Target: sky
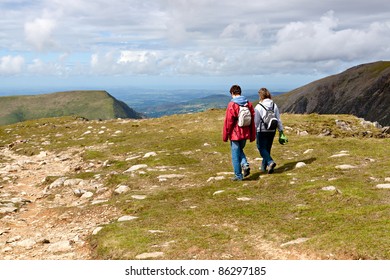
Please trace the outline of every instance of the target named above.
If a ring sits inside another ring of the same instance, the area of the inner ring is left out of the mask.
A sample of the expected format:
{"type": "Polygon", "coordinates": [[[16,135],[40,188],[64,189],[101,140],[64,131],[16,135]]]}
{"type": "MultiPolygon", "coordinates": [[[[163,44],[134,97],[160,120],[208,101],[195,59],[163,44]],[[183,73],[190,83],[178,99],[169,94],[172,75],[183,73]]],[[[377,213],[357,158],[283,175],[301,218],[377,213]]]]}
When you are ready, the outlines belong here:
{"type": "Polygon", "coordinates": [[[162,89],[179,88],[209,89],[229,88],[233,84],[238,84],[245,88],[267,87],[273,90],[291,90],[323,77],[339,73],[356,65],[382,60],[390,60],[390,0],[325,0],[321,1],[303,0],[218,0],[7,0],[0,0],[0,91],[12,88],[57,87],[65,89],[127,86],[162,89]]]}

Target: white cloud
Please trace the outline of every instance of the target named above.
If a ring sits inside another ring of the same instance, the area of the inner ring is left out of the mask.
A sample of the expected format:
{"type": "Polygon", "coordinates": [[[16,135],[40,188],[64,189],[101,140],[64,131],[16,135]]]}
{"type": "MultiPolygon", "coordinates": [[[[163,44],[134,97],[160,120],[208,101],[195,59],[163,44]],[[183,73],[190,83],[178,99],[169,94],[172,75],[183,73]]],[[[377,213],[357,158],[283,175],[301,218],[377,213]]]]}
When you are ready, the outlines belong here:
{"type": "Polygon", "coordinates": [[[241,40],[243,39],[250,42],[250,43],[254,43],[259,42],[262,36],[261,32],[261,28],[259,24],[253,23],[242,24],[240,23],[235,22],[228,25],[222,32],[220,36],[222,38],[232,38],[241,40]]]}
{"type": "Polygon", "coordinates": [[[101,54],[98,53],[92,54],[90,63],[91,67],[91,72],[94,74],[100,74],[104,75],[113,74],[117,74],[118,72],[117,55],[113,52],[107,52],[109,53],[101,54]]]}
{"type": "Polygon", "coordinates": [[[231,0],[222,1],[212,0],[68,0],[36,0],[38,1],[0,2],[2,12],[0,36],[1,54],[1,73],[27,73],[77,76],[81,74],[88,75],[145,75],[174,76],[187,75],[222,76],[245,75],[251,76],[284,73],[320,73],[329,74],[363,62],[390,59],[390,2],[375,0],[368,1],[333,0],[318,2],[306,0],[283,1],[279,0],[262,1],[244,0],[239,1],[231,0]],[[8,66],[4,64],[14,64],[13,68],[8,66]]]}
{"type": "Polygon", "coordinates": [[[12,75],[21,73],[24,65],[25,61],[23,57],[18,55],[19,56],[4,56],[0,58],[0,75],[12,75]]]}
{"type": "Polygon", "coordinates": [[[46,18],[37,18],[32,21],[25,23],[24,28],[26,40],[38,51],[44,51],[53,47],[55,43],[52,37],[54,31],[56,27],[56,21],[52,19],[46,18]]]}
{"type": "Polygon", "coordinates": [[[122,51],[118,63],[122,64],[131,63],[148,63],[151,61],[155,61],[157,57],[157,52],[153,51],[152,52],[148,51],[122,51]]]}
{"type": "Polygon", "coordinates": [[[27,65],[26,69],[28,73],[34,76],[42,76],[40,75],[48,76],[67,77],[70,75],[77,75],[76,69],[73,67],[68,67],[66,62],[67,58],[67,54],[60,54],[56,59],[47,61],[39,58],[35,58],[29,63],[27,65]]]}
{"type": "Polygon", "coordinates": [[[270,49],[270,56],[293,62],[299,61],[304,62],[312,62],[330,60],[339,60],[350,61],[363,58],[376,59],[381,57],[387,58],[390,54],[387,47],[390,43],[390,21],[382,23],[373,23],[367,27],[359,29],[339,29],[339,20],[335,17],[333,11],[323,15],[319,21],[293,22],[288,24],[277,33],[277,41],[270,49]]]}

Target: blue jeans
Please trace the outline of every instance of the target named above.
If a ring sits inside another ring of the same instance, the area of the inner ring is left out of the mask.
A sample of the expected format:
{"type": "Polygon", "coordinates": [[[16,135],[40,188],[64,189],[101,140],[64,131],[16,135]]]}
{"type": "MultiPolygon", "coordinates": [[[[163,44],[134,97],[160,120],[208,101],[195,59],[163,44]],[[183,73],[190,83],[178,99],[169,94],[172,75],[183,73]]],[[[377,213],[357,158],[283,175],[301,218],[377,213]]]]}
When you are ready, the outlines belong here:
{"type": "Polygon", "coordinates": [[[274,132],[257,132],[256,139],[257,147],[263,159],[261,168],[264,172],[265,171],[267,166],[273,162],[274,162],[271,156],[271,152],[272,146],[276,132],[277,131],[274,132]]]}
{"type": "Polygon", "coordinates": [[[231,146],[232,162],[235,175],[236,179],[243,179],[242,170],[242,166],[249,166],[246,157],[244,153],[244,148],[246,144],[246,140],[241,140],[239,141],[231,141],[231,146]]]}

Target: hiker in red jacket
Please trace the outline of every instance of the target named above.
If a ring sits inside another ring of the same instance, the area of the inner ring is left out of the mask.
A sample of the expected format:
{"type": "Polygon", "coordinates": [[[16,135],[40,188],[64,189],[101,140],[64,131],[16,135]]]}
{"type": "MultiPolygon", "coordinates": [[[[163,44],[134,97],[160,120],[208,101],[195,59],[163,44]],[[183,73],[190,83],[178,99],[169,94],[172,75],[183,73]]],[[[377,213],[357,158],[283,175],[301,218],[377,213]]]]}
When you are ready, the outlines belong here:
{"type": "Polygon", "coordinates": [[[248,139],[251,143],[256,139],[256,132],[254,120],[254,116],[255,114],[253,106],[244,96],[241,96],[241,88],[237,85],[233,85],[230,90],[232,98],[227,107],[223,130],[223,141],[226,142],[230,139],[231,146],[232,162],[235,175],[232,179],[234,181],[240,181],[250,174],[250,168],[244,152],[244,148],[248,139]],[[240,107],[248,107],[250,114],[250,118],[249,125],[245,123],[242,127],[239,124],[240,107]],[[243,170],[245,174],[241,174],[243,170]]]}

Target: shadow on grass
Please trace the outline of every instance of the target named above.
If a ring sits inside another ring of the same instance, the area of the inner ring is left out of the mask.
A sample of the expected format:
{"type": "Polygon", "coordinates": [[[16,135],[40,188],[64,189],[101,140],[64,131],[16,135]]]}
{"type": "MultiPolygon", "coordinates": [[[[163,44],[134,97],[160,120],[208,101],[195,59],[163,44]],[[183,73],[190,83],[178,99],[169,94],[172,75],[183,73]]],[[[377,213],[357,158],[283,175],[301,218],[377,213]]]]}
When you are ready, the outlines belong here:
{"type": "Polygon", "coordinates": [[[257,172],[253,173],[250,173],[252,174],[244,179],[246,181],[256,181],[260,178],[261,174],[261,172],[257,172]]]}
{"type": "Polygon", "coordinates": [[[281,166],[277,166],[274,170],[274,173],[282,173],[288,171],[293,170],[298,162],[303,162],[308,165],[309,164],[310,164],[316,160],[316,158],[309,158],[309,159],[298,161],[286,163],[285,164],[281,166]]]}
{"type": "MultiPolygon", "coordinates": [[[[308,165],[309,164],[310,164],[316,160],[316,158],[311,158],[309,159],[298,161],[287,163],[281,166],[277,166],[274,170],[274,174],[278,173],[279,174],[280,174],[287,171],[293,170],[298,162],[303,162],[308,165]]],[[[244,178],[245,181],[254,181],[259,180],[260,176],[263,175],[268,174],[263,172],[258,171],[253,173],[252,173],[247,177],[244,178]]]]}
{"type": "MultiPolygon", "coordinates": [[[[298,162],[303,162],[308,165],[309,164],[310,164],[316,160],[316,158],[311,158],[309,159],[298,161],[287,163],[281,166],[277,166],[274,170],[274,173],[276,173],[280,174],[287,171],[293,170],[298,162]]],[[[268,173],[266,173],[258,171],[257,172],[251,173],[252,174],[244,179],[246,181],[255,181],[259,179],[261,175],[265,175],[268,173]]]]}

